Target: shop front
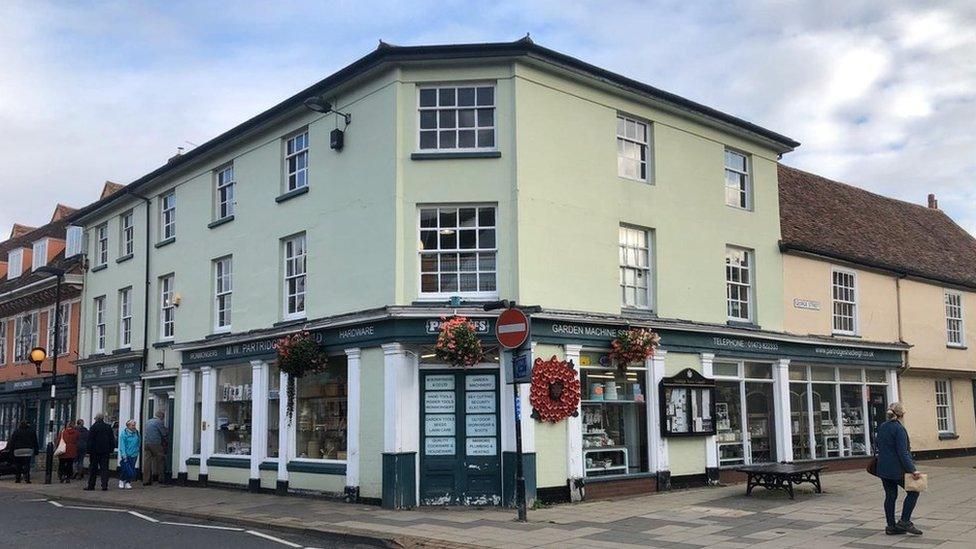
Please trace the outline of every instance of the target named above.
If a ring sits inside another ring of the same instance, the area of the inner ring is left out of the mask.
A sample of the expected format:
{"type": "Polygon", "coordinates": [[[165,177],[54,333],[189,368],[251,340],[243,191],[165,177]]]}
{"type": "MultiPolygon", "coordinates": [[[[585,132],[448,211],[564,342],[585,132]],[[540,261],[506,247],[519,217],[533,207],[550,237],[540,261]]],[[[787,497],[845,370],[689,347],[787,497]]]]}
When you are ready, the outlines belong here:
{"type": "MultiPolygon", "coordinates": [[[[90,427],[96,416],[102,414],[106,423],[112,427],[117,442],[119,429],[131,418],[141,425],[143,398],[143,383],[141,378],[142,364],[141,353],[125,353],[108,357],[100,357],[78,362],[79,380],[79,417],[90,427]]],[[[115,467],[114,455],[110,467],[115,467]]]]}
{"type": "MultiPolygon", "coordinates": [[[[0,385],[0,441],[6,441],[17,427],[20,421],[26,421],[35,429],[40,447],[45,447],[48,441],[48,424],[51,405],[51,381],[49,376],[6,381],[0,385]]],[[[54,402],[54,431],[55,435],[69,422],[74,418],[76,387],[76,378],[74,374],[57,376],[56,400],[54,402]]]]}

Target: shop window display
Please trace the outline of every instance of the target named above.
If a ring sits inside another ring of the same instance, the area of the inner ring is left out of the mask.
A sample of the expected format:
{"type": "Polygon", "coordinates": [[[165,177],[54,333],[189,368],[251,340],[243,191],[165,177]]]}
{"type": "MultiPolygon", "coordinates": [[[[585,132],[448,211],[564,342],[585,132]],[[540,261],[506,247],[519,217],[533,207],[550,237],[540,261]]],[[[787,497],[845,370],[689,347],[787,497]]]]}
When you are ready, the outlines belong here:
{"type": "Polygon", "coordinates": [[[844,443],[844,455],[849,456],[867,455],[867,445],[865,437],[864,406],[862,387],[858,385],[840,385],[844,443]]]}
{"type": "Polygon", "coordinates": [[[829,384],[812,384],[813,408],[812,417],[817,457],[839,457],[841,453],[839,429],[836,415],[837,403],[835,392],[835,385],[829,384]]]}
{"type": "Polygon", "coordinates": [[[645,369],[629,367],[624,371],[612,366],[607,356],[599,353],[583,353],[580,358],[580,370],[583,394],[582,403],[583,458],[586,476],[624,475],[648,471],[647,440],[647,412],[644,391],[645,369]]]}
{"type": "Polygon", "coordinates": [[[196,376],[195,389],[194,415],[193,432],[193,453],[198,456],[201,452],[201,437],[202,415],[202,385],[199,373],[195,372],[190,375],[196,376]]]}
{"type": "Polygon", "coordinates": [[[216,369],[216,416],[214,453],[226,455],[251,455],[251,430],[252,370],[250,365],[242,365],[216,369]]]}
{"type": "Polygon", "coordinates": [[[717,382],[716,387],[716,439],[718,444],[720,465],[731,465],[744,463],[744,450],[742,432],[741,397],[739,384],[734,382],[717,382]]]}
{"type": "Polygon", "coordinates": [[[117,434],[118,428],[118,424],[120,409],[119,388],[116,384],[112,386],[107,386],[103,388],[103,407],[102,412],[104,415],[104,421],[114,429],[117,434]]]}
{"type": "Polygon", "coordinates": [[[279,402],[280,370],[276,365],[269,368],[268,389],[268,404],[267,420],[268,424],[267,453],[268,458],[277,458],[279,454],[280,421],[279,414],[279,402]]]}
{"type": "Polygon", "coordinates": [[[810,416],[808,387],[806,383],[790,383],[791,420],[792,442],[794,460],[812,459],[813,455],[810,443],[808,427],[810,416]]]}
{"type": "Polygon", "coordinates": [[[773,401],[772,370],[769,363],[723,361],[713,364],[713,372],[718,381],[716,388],[716,439],[718,444],[720,465],[749,464],[776,461],[775,444],[776,438],[773,401]]]}
{"type": "Polygon", "coordinates": [[[296,439],[295,455],[300,458],[311,459],[345,460],[347,444],[347,413],[348,409],[347,382],[347,364],[345,356],[331,356],[325,371],[297,380],[295,409],[296,439]]]}

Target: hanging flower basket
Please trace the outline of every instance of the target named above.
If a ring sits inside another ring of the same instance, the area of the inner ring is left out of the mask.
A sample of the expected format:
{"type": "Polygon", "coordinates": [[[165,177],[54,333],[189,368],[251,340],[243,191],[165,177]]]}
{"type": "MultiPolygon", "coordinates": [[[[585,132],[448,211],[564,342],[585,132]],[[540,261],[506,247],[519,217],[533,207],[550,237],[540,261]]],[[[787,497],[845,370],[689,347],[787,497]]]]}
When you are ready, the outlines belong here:
{"type": "Polygon", "coordinates": [[[319,343],[315,341],[307,330],[278,339],[273,345],[277,353],[279,370],[288,374],[288,382],[286,390],[287,406],[287,416],[290,421],[293,417],[296,380],[307,375],[313,375],[324,370],[327,364],[327,355],[319,343]]]}
{"type": "Polygon", "coordinates": [[[442,319],[440,331],[435,347],[435,353],[438,359],[457,367],[470,367],[480,362],[484,356],[484,352],[481,343],[476,334],[475,326],[465,317],[456,316],[448,319],[442,319]]]}
{"type": "Polygon", "coordinates": [[[577,416],[581,395],[581,385],[578,374],[572,361],[563,361],[554,356],[547,360],[538,358],[534,361],[530,391],[530,401],[533,408],[532,417],[540,421],[556,423],[571,416],[577,416]]]}
{"type": "Polygon", "coordinates": [[[660,343],[660,336],[651,330],[644,328],[629,328],[612,341],[609,355],[619,368],[624,369],[628,364],[636,362],[642,363],[648,358],[653,356],[660,343]]]}

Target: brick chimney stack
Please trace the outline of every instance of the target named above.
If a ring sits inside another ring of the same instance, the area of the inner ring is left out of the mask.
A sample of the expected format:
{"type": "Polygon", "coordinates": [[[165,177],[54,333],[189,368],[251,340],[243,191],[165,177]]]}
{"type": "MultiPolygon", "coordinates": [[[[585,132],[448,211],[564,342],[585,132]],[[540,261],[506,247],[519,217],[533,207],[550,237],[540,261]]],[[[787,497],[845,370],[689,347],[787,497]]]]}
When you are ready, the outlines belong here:
{"type": "Polygon", "coordinates": [[[933,209],[939,209],[938,206],[938,202],[935,195],[930,193],[929,195],[928,193],[928,208],[933,209]]]}

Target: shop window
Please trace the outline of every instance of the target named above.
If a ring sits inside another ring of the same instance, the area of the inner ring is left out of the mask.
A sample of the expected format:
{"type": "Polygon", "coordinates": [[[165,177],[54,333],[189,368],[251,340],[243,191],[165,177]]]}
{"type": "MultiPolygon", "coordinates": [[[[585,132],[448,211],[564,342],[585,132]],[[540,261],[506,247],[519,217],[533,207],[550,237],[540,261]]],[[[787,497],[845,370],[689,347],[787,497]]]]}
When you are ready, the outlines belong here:
{"type": "Polygon", "coordinates": [[[743,427],[740,387],[737,382],[718,381],[716,385],[716,439],[718,444],[720,465],[735,465],[744,463],[743,427]]]}
{"type": "MultiPolygon", "coordinates": [[[[871,445],[875,445],[877,430],[879,426],[887,420],[886,412],[888,404],[886,387],[874,385],[875,386],[868,386],[868,393],[869,397],[868,406],[868,413],[870,441],[871,445]]],[[[869,446],[870,450],[874,446],[869,446]]]]}
{"type": "MultiPolygon", "coordinates": [[[[798,460],[810,459],[814,458],[810,440],[808,427],[810,414],[808,386],[806,383],[790,383],[791,420],[792,443],[794,458],[798,460]]],[[[802,367],[805,372],[806,367],[802,367]]]]}
{"type": "Polygon", "coordinates": [[[190,374],[196,377],[195,382],[194,418],[193,429],[193,452],[196,456],[201,454],[201,438],[202,416],[202,376],[196,372],[190,374]]]}
{"type": "Polygon", "coordinates": [[[725,363],[717,362],[713,364],[713,373],[715,376],[734,377],[739,377],[738,363],[725,363]]]}
{"type": "Polygon", "coordinates": [[[887,381],[886,371],[878,369],[866,369],[865,371],[866,381],[869,383],[886,383],[887,381]]]}
{"type": "Polygon", "coordinates": [[[815,366],[811,368],[811,375],[813,381],[835,381],[835,369],[831,367],[819,367],[815,366]]]}
{"type": "Polygon", "coordinates": [[[117,445],[118,424],[120,416],[120,390],[117,385],[107,386],[102,388],[103,394],[103,406],[101,411],[104,415],[104,419],[105,423],[111,426],[115,432],[117,445]]]}
{"type": "Polygon", "coordinates": [[[840,457],[841,453],[839,427],[836,415],[837,401],[834,384],[812,384],[813,408],[812,415],[817,458],[829,457],[840,457]]]}
{"type": "Polygon", "coordinates": [[[300,458],[312,459],[345,460],[347,444],[347,414],[348,408],[347,385],[347,365],[345,356],[332,356],[324,372],[297,380],[295,411],[296,437],[295,455],[300,458]]]}
{"type": "Polygon", "coordinates": [[[858,383],[862,381],[862,369],[846,368],[839,368],[839,380],[842,382],[853,382],[858,383]]]}
{"type": "Polygon", "coordinates": [[[804,381],[808,380],[808,370],[807,366],[799,365],[789,365],[789,379],[792,381],[804,381]]]}
{"type": "Polygon", "coordinates": [[[241,365],[220,368],[216,369],[216,416],[214,453],[228,455],[251,455],[251,430],[252,370],[250,365],[241,365]]]}
{"type": "Polygon", "coordinates": [[[772,369],[770,364],[766,363],[760,363],[746,362],[744,365],[744,374],[747,379],[761,379],[772,380],[772,369]]]}
{"type": "Polygon", "coordinates": [[[629,367],[624,371],[611,366],[603,354],[587,353],[581,356],[582,408],[583,454],[585,475],[589,477],[640,473],[648,471],[647,438],[647,414],[644,383],[645,369],[636,367],[629,367]]]}
{"type": "Polygon", "coordinates": [[[720,465],[749,464],[776,461],[775,444],[776,439],[773,402],[772,369],[769,363],[720,361],[713,364],[713,374],[722,377],[734,377],[738,379],[718,381],[716,389],[716,434],[719,450],[720,465]],[[739,377],[740,370],[745,377],[739,377]]]}
{"type": "Polygon", "coordinates": [[[862,385],[840,385],[844,442],[843,440],[844,456],[852,456],[867,455],[867,443],[866,439],[864,403],[862,385]]]}
{"type": "Polygon", "coordinates": [[[269,367],[268,390],[268,419],[267,456],[270,458],[277,458],[279,454],[280,420],[279,416],[280,380],[280,369],[275,365],[269,367]]]}

